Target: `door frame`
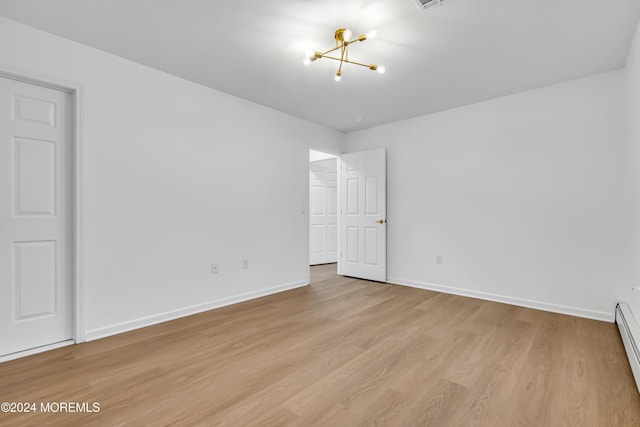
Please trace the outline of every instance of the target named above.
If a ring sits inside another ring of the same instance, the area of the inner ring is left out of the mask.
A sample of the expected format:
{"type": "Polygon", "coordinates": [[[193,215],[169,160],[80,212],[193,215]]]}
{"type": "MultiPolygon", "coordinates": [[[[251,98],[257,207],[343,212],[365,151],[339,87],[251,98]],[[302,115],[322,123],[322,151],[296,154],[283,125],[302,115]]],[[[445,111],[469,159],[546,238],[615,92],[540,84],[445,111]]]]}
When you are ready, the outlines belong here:
{"type": "MultiPolygon", "coordinates": [[[[324,153],[329,154],[335,157],[315,161],[322,161],[332,159],[336,161],[336,197],[339,198],[340,194],[338,186],[339,184],[339,171],[341,163],[341,159],[339,155],[329,153],[325,151],[320,151],[324,153]]],[[[336,239],[339,239],[340,235],[339,227],[340,223],[339,221],[340,217],[340,207],[339,200],[336,200],[336,239]]],[[[338,240],[336,243],[336,264],[340,263],[340,243],[338,240]]],[[[312,214],[311,209],[311,182],[312,180],[310,175],[309,180],[309,218],[312,214]]],[[[311,234],[311,225],[309,225],[309,237],[311,234]]],[[[310,255],[310,265],[311,263],[311,253],[310,255]]],[[[319,151],[318,149],[313,151],[319,151]]],[[[313,162],[309,162],[310,165],[313,162]]]]}
{"type": "Polygon", "coordinates": [[[337,271],[337,275],[342,275],[343,258],[342,237],[342,224],[343,220],[342,203],[342,194],[343,190],[342,183],[342,177],[343,163],[342,154],[339,154],[337,160],[337,206],[338,217],[337,220],[337,248],[338,254],[337,271]]]}
{"type": "Polygon", "coordinates": [[[85,264],[86,260],[85,249],[85,170],[84,117],[84,90],[82,85],[52,76],[26,70],[18,69],[6,64],[0,63],[0,77],[6,78],[61,91],[71,95],[71,107],[72,125],[70,141],[72,153],[72,181],[71,185],[72,211],[71,243],[72,247],[72,268],[70,272],[72,295],[72,311],[73,333],[72,341],[53,344],[19,352],[6,356],[0,357],[0,362],[15,359],[70,344],[85,342],[85,264]]]}
{"type": "MultiPolygon", "coordinates": [[[[337,249],[338,253],[337,266],[337,275],[343,275],[343,269],[344,263],[343,259],[342,230],[343,217],[342,206],[342,194],[344,190],[342,185],[343,165],[343,156],[352,153],[337,153],[321,148],[317,148],[313,146],[309,146],[306,151],[312,150],[322,152],[333,155],[337,157],[337,209],[338,213],[337,220],[337,249]]],[[[306,208],[307,215],[306,224],[307,230],[306,235],[309,240],[310,236],[310,207],[309,203],[310,197],[310,186],[309,161],[307,156],[307,198],[307,210],[306,208]]],[[[308,281],[310,284],[310,252],[309,250],[310,244],[308,240],[306,245],[308,272],[308,281]]],[[[387,188],[386,175],[387,170],[386,155],[386,148],[385,151],[385,192],[387,188]]],[[[384,217],[388,217],[386,211],[384,217]]],[[[388,274],[385,280],[385,283],[388,279],[388,274]]]]}
{"type": "MultiPolygon", "coordinates": [[[[308,154],[309,150],[312,150],[336,156],[337,168],[336,182],[337,188],[337,203],[336,207],[338,212],[337,217],[337,275],[342,275],[342,255],[341,232],[342,215],[341,196],[342,153],[338,153],[322,148],[317,148],[313,146],[309,146],[306,151],[307,151],[307,195],[306,199],[308,204],[310,199],[310,175],[308,171],[309,169],[309,158],[308,154]]],[[[306,234],[309,239],[310,233],[310,206],[307,205],[307,211],[308,213],[306,223],[307,232],[306,234]]],[[[310,255],[307,263],[309,270],[309,276],[308,280],[310,283],[310,255]]],[[[309,253],[310,244],[308,240],[307,245],[307,253],[309,253]]]]}

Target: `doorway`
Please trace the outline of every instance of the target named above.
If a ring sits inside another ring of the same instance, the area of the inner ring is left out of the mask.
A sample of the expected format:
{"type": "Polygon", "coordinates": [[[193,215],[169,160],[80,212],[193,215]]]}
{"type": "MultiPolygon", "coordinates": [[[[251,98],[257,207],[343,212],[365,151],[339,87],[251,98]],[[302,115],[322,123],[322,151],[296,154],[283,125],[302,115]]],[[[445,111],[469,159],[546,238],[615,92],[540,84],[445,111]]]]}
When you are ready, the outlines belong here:
{"type": "Polygon", "coordinates": [[[309,150],[309,198],[310,265],[333,264],[338,262],[338,178],[337,174],[338,166],[338,157],[332,154],[309,150]]]}
{"type": "Polygon", "coordinates": [[[0,348],[0,362],[77,342],[84,341],[83,322],[79,314],[77,273],[81,264],[77,260],[79,233],[78,221],[82,219],[76,199],[79,169],[77,140],[79,124],[76,120],[78,89],[64,89],[54,84],[40,83],[40,79],[33,79],[2,72],[0,76],[0,348]]]}
{"type": "Polygon", "coordinates": [[[318,265],[336,262],[336,274],[381,282],[386,282],[386,237],[387,229],[386,206],[386,151],[382,148],[365,151],[344,154],[340,157],[332,154],[310,150],[309,167],[309,207],[310,265],[318,265]]]}

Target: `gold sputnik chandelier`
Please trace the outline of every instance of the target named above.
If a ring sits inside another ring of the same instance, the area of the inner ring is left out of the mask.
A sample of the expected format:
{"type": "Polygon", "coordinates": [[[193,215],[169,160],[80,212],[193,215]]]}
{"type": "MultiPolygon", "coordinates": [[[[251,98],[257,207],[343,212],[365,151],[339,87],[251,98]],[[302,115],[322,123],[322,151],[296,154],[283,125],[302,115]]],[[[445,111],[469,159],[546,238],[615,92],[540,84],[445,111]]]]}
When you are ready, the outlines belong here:
{"type": "Polygon", "coordinates": [[[334,77],[335,81],[340,81],[342,76],[342,68],[344,63],[353,64],[366,67],[373,71],[383,74],[387,69],[382,65],[360,63],[349,59],[349,47],[352,43],[365,41],[374,38],[376,34],[375,29],[369,32],[361,35],[351,41],[352,33],[349,29],[341,28],[335,31],[335,38],[336,46],[333,48],[324,52],[314,51],[307,51],[304,64],[308,65],[312,62],[321,58],[325,58],[339,61],[339,67],[334,77]],[[340,57],[328,55],[335,51],[339,51],[340,57]]]}

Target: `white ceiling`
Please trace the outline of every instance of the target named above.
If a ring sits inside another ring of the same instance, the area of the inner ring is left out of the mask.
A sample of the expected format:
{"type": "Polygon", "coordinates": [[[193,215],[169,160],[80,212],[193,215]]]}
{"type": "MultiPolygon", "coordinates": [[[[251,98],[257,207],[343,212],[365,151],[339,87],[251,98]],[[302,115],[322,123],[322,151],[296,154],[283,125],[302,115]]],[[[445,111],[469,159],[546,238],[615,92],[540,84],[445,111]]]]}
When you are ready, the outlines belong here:
{"type": "Polygon", "coordinates": [[[640,0],[558,0],[546,3],[527,0],[447,0],[445,4],[421,12],[413,0],[274,0],[268,1],[154,0],[0,0],[0,15],[264,105],[346,132],[417,116],[607,71],[623,67],[634,31],[640,17],[640,0]],[[351,60],[386,65],[387,73],[382,75],[357,66],[346,66],[341,83],[333,80],[337,63],[324,59],[305,67],[302,62],[304,50],[326,50],[334,45],[333,32],[342,25],[352,29],[355,35],[376,28],[377,38],[351,46],[351,60]]]}

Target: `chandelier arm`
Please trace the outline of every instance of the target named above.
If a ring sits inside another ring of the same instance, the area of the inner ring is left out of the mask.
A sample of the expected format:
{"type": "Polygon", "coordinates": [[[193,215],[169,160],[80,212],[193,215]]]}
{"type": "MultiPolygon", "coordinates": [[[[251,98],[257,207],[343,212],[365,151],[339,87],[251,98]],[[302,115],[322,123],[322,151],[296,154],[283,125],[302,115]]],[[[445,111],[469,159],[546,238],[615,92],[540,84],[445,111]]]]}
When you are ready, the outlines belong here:
{"type": "Polygon", "coordinates": [[[341,69],[344,61],[345,53],[345,45],[343,45],[341,51],[341,56],[339,68],[338,70],[338,74],[342,73],[341,72],[341,69]]]}
{"type": "Polygon", "coordinates": [[[343,46],[338,46],[336,47],[331,49],[325,52],[322,52],[322,54],[323,56],[327,54],[337,50],[341,48],[343,46]]]}
{"type": "Polygon", "coordinates": [[[333,48],[322,53],[323,56],[327,54],[347,46],[359,40],[357,39],[350,41],[346,41],[339,45],[333,48]]]}
{"type": "Polygon", "coordinates": [[[349,41],[345,41],[344,44],[346,46],[347,46],[353,43],[358,42],[366,41],[367,39],[365,38],[361,40],[361,39],[359,38],[363,36],[358,36],[360,37],[349,41]]]}
{"type": "Polygon", "coordinates": [[[371,64],[367,64],[361,63],[354,61],[343,59],[337,57],[327,56],[323,55],[322,58],[330,59],[343,62],[366,67],[369,68],[371,64]]]}
{"type": "Polygon", "coordinates": [[[372,65],[370,64],[364,64],[361,62],[352,61],[344,59],[346,60],[343,62],[348,62],[350,64],[358,65],[369,68],[372,65]]]}
{"type": "Polygon", "coordinates": [[[370,64],[366,64],[353,61],[349,60],[345,60],[344,62],[356,65],[363,66],[369,68],[370,66],[370,64]]]}

